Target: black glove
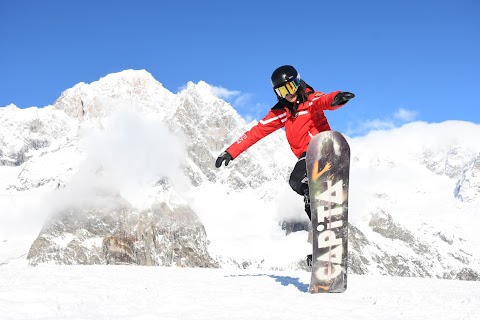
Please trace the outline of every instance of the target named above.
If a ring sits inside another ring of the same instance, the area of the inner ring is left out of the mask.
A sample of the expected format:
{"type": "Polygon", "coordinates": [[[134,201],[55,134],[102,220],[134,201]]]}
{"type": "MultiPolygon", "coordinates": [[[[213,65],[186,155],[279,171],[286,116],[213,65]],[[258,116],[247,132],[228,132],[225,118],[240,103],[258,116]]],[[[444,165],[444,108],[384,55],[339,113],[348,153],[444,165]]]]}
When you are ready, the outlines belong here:
{"type": "Polygon", "coordinates": [[[355,97],[356,96],[352,93],[348,92],[339,92],[335,97],[333,103],[332,101],[331,106],[343,105],[351,99],[355,97]]]}
{"type": "Polygon", "coordinates": [[[221,167],[223,161],[225,161],[225,166],[227,166],[231,160],[233,160],[232,156],[226,151],[225,151],[220,154],[215,163],[215,165],[217,168],[221,167]]]}

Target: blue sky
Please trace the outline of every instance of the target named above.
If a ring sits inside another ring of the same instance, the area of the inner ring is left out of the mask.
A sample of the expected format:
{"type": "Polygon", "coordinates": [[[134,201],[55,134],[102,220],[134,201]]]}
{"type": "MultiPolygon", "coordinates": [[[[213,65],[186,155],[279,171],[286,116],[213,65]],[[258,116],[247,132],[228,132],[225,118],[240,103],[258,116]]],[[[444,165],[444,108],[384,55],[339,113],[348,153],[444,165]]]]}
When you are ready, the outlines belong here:
{"type": "Polygon", "coordinates": [[[342,1],[148,1],[19,1],[0,2],[0,107],[13,103],[21,107],[52,105],[62,92],[79,82],[92,82],[110,73],[130,69],[145,69],[168,89],[176,94],[189,81],[197,82],[203,80],[230,93],[227,99],[247,119],[261,119],[276,101],[270,83],[270,75],[276,67],[286,64],[294,65],[305,81],[319,91],[328,92],[336,90],[352,91],[357,97],[345,107],[326,114],[333,128],[352,135],[359,135],[376,128],[388,128],[412,121],[441,122],[447,120],[463,120],[480,123],[480,105],[476,100],[480,90],[480,2],[475,0],[411,1],[356,0],[342,1]]]}

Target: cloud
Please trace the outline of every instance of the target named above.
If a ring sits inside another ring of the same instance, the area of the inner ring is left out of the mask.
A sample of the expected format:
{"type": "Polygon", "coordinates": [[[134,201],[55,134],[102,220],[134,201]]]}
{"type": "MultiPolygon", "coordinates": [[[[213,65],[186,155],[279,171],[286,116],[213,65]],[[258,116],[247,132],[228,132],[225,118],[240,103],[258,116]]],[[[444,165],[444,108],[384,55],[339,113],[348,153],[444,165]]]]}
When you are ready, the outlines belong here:
{"type": "Polygon", "coordinates": [[[232,104],[237,107],[242,106],[246,106],[250,104],[251,99],[253,95],[251,94],[241,94],[234,100],[232,104]]]}
{"type": "Polygon", "coordinates": [[[362,123],[360,128],[364,131],[366,130],[370,131],[371,130],[380,130],[391,129],[395,127],[395,125],[393,121],[389,120],[374,119],[372,120],[367,120],[362,123]]]}
{"type": "Polygon", "coordinates": [[[418,112],[416,111],[403,108],[400,108],[392,114],[387,116],[383,118],[367,119],[358,120],[357,122],[353,123],[349,123],[347,129],[346,134],[352,136],[364,135],[371,131],[380,130],[387,130],[396,128],[401,126],[407,123],[415,121],[417,117],[418,112]]]}
{"type": "Polygon", "coordinates": [[[181,189],[187,186],[188,182],[184,176],[181,166],[186,156],[185,142],[180,138],[172,134],[162,121],[131,111],[121,110],[102,120],[102,128],[83,128],[80,134],[80,148],[85,157],[78,170],[64,188],[54,191],[50,197],[50,202],[55,204],[50,211],[56,212],[73,207],[117,207],[121,197],[137,208],[142,209],[149,206],[155,201],[156,191],[152,187],[160,180],[165,179],[181,189]]]}
{"type": "Polygon", "coordinates": [[[263,118],[268,112],[268,110],[272,107],[266,104],[257,103],[254,105],[247,105],[243,107],[238,107],[237,109],[242,116],[243,116],[247,123],[251,123],[253,121],[257,121],[263,118]]]}
{"type": "Polygon", "coordinates": [[[212,94],[219,98],[224,100],[228,102],[245,118],[247,122],[252,122],[252,121],[261,119],[268,112],[268,108],[265,104],[253,103],[252,102],[254,95],[249,93],[243,93],[240,91],[234,90],[230,90],[222,87],[214,86],[210,86],[212,94]]]}
{"type": "MultiPolygon", "coordinates": [[[[206,92],[218,98],[223,100],[232,105],[237,112],[249,123],[256,120],[259,120],[264,117],[272,106],[260,103],[253,102],[254,94],[244,92],[237,90],[232,90],[219,86],[211,85],[203,81],[199,81],[195,86],[199,87],[204,92],[206,92]]],[[[185,90],[187,87],[183,87],[179,88],[179,91],[185,90]]]]}
{"type": "MultiPolygon", "coordinates": [[[[138,209],[149,207],[156,199],[158,188],[153,187],[160,180],[168,180],[176,190],[187,190],[190,184],[181,167],[187,157],[186,152],[186,142],[184,138],[174,135],[161,120],[131,111],[116,111],[109,117],[102,119],[101,128],[84,126],[80,131],[78,147],[80,156],[78,170],[71,175],[52,177],[55,181],[63,181],[65,185],[57,189],[34,188],[30,191],[7,194],[0,194],[0,241],[14,237],[33,237],[28,241],[33,241],[48,217],[65,209],[99,207],[117,207],[121,197],[138,209]]],[[[76,155],[69,155],[64,161],[72,161],[69,157],[76,158],[76,155]]]]}
{"type": "Polygon", "coordinates": [[[302,259],[311,247],[307,242],[307,232],[303,231],[285,237],[285,231],[279,227],[279,221],[286,219],[292,219],[296,221],[304,221],[308,219],[304,211],[302,198],[292,191],[286,183],[274,201],[270,202],[260,199],[254,190],[239,190],[235,192],[230,192],[220,184],[215,184],[206,182],[197,187],[192,194],[191,205],[201,220],[206,230],[210,243],[208,252],[214,256],[246,260],[261,261],[264,266],[273,265],[290,265],[292,256],[296,259],[302,259]],[[236,222],[234,232],[225,226],[231,225],[232,221],[236,222]],[[225,214],[225,208],[228,208],[228,214],[225,214]]]}
{"type": "MultiPolygon", "coordinates": [[[[199,87],[203,92],[207,92],[215,97],[223,100],[232,105],[234,108],[247,122],[251,122],[255,120],[260,120],[268,111],[271,106],[268,106],[264,104],[255,103],[253,102],[254,94],[249,93],[245,93],[241,91],[237,90],[232,90],[225,88],[221,86],[215,86],[207,83],[203,81],[199,81],[196,85],[192,83],[190,84],[199,87]]],[[[184,87],[179,88],[179,91],[185,90],[188,87],[184,86],[184,87]]]]}
{"type": "Polygon", "coordinates": [[[210,89],[212,94],[219,98],[224,100],[232,104],[236,108],[241,108],[249,105],[253,95],[248,93],[243,93],[237,90],[231,90],[218,86],[211,86],[210,84],[210,89]]]}
{"type": "Polygon", "coordinates": [[[221,99],[230,99],[234,97],[238,97],[241,96],[241,92],[236,90],[231,90],[218,86],[211,86],[210,84],[211,92],[212,94],[221,99]]]}
{"type": "Polygon", "coordinates": [[[401,108],[394,114],[394,118],[395,118],[401,121],[407,122],[411,122],[415,120],[417,115],[417,112],[412,110],[408,110],[403,108],[401,108]]]}
{"type": "MultiPolygon", "coordinates": [[[[167,178],[174,183],[183,176],[180,166],[186,156],[185,152],[186,148],[183,141],[172,134],[164,124],[158,120],[150,119],[144,115],[127,111],[120,111],[105,119],[103,130],[90,132],[86,137],[86,149],[88,156],[82,168],[84,177],[93,177],[98,178],[101,171],[102,184],[114,186],[122,196],[135,205],[149,203],[144,191],[153,185],[161,178],[167,178]]],[[[94,185],[94,181],[87,181],[89,185],[94,185]]]]}

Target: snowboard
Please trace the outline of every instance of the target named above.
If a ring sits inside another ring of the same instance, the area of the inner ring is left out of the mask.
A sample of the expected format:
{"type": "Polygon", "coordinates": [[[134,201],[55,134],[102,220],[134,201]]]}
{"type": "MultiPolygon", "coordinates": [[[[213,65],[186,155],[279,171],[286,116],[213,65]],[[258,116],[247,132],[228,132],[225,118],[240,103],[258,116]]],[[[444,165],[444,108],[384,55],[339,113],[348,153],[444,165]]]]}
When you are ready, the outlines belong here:
{"type": "Polygon", "coordinates": [[[347,286],[348,240],[348,195],[350,160],[350,148],[345,138],[341,133],[334,131],[325,131],[316,135],[310,142],[306,157],[307,173],[308,177],[313,235],[312,272],[309,292],[313,293],[326,292],[344,292],[347,286]]]}

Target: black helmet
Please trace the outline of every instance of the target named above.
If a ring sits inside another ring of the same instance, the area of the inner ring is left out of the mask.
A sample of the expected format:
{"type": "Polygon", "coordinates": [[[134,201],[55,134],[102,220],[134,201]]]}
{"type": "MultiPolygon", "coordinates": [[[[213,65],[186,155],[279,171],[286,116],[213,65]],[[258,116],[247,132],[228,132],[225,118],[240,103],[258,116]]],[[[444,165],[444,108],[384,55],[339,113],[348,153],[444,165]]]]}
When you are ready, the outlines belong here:
{"type": "Polygon", "coordinates": [[[289,94],[295,94],[300,85],[301,80],[299,75],[295,68],[289,65],[285,65],[276,69],[272,74],[271,79],[273,88],[278,98],[285,98],[289,94]]]}
{"type": "Polygon", "coordinates": [[[296,79],[300,80],[300,77],[296,69],[292,66],[288,65],[284,65],[276,69],[272,74],[271,79],[273,88],[276,88],[296,79]]]}

